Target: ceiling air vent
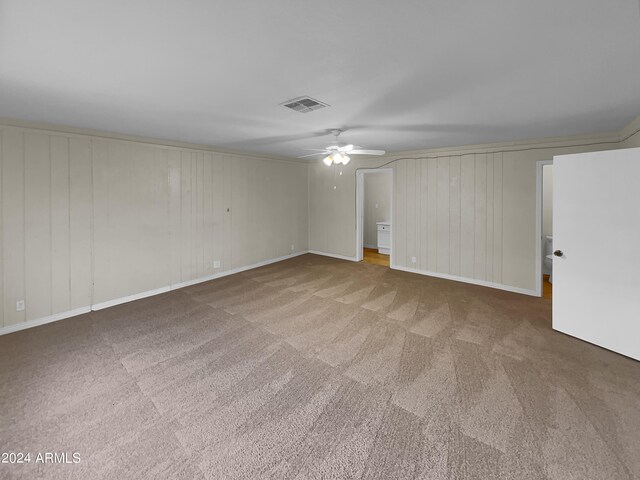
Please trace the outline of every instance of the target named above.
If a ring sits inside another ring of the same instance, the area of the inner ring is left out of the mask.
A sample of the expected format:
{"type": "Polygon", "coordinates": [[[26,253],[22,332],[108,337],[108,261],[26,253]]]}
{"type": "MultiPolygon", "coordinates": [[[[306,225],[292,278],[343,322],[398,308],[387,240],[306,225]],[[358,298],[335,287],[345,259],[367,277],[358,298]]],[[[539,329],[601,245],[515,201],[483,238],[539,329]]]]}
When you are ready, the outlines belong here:
{"type": "Polygon", "coordinates": [[[303,96],[285,102],[280,105],[282,105],[293,110],[297,112],[303,113],[307,113],[316,110],[329,106],[330,105],[326,104],[307,96],[303,96]]]}

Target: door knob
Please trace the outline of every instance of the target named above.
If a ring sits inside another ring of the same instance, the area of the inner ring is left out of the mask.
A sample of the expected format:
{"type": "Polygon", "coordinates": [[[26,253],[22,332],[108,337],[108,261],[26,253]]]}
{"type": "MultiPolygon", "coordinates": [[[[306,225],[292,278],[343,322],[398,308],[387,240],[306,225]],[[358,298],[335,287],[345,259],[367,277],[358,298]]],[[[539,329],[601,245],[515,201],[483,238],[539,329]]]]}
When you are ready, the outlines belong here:
{"type": "Polygon", "coordinates": [[[561,250],[557,250],[553,252],[554,255],[558,257],[562,257],[563,256],[563,252],[561,250]]]}

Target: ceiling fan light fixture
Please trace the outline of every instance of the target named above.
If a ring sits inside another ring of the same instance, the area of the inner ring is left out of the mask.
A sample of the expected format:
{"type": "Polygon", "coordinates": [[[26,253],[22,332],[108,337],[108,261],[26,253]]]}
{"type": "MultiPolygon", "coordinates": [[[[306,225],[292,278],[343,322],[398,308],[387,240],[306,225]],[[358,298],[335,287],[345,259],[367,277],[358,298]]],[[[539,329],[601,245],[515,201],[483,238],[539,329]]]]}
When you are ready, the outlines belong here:
{"type": "Polygon", "coordinates": [[[318,151],[321,153],[308,155],[299,158],[304,158],[308,156],[320,155],[321,154],[326,155],[323,159],[323,163],[328,166],[341,164],[346,166],[351,160],[350,156],[355,155],[371,155],[378,156],[386,154],[384,150],[376,150],[364,149],[357,145],[349,144],[341,146],[337,141],[342,130],[338,129],[332,129],[331,132],[335,137],[336,143],[318,151]]]}

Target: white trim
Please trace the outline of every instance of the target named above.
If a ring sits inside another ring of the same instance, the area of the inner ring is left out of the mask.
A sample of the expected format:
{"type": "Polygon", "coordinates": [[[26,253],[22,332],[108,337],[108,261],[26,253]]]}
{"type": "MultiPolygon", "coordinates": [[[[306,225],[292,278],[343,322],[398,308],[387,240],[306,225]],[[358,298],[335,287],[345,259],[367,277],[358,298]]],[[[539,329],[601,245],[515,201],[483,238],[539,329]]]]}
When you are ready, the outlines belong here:
{"type": "Polygon", "coordinates": [[[542,254],[542,231],[543,213],[543,165],[553,165],[553,160],[542,160],[536,162],[536,227],[535,231],[536,237],[536,265],[535,274],[536,296],[541,297],[543,289],[542,254]]]}
{"type": "Polygon", "coordinates": [[[330,257],[345,260],[354,262],[358,262],[359,261],[356,257],[330,253],[313,250],[309,250],[307,253],[313,254],[330,257]]]}
{"type": "Polygon", "coordinates": [[[633,133],[640,129],[640,116],[638,116],[625,127],[620,131],[620,141],[625,142],[633,137],[639,133],[633,133]]]}
{"type": "MultiPolygon", "coordinates": [[[[621,139],[640,126],[640,115],[624,127],[617,131],[559,137],[547,137],[505,142],[498,142],[459,146],[389,152],[378,159],[386,161],[395,157],[431,154],[446,156],[468,153],[486,153],[481,150],[492,150],[497,148],[515,151],[532,146],[547,146],[551,148],[562,148],[582,145],[586,142],[594,144],[620,143],[621,139]]],[[[14,118],[0,117],[0,127],[7,127],[37,130],[43,130],[53,133],[61,133],[65,135],[80,135],[128,141],[147,144],[152,144],[174,149],[189,149],[231,155],[255,158],[263,158],[298,163],[311,164],[307,161],[286,156],[265,155],[252,152],[223,149],[206,145],[197,144],[147,137],[123,134],[113,132],[46,123],[21,120],[14,118]]]]}
{"type": "Polygon", "coordinates": [[[363,244],[364,248],[377,249],[378,249],[378,246],[376,245],[363,244]]]}
{"type": "Polygon", "coordinates": [[[397,270],[413,273],[465,283],[486,287],[532,296],[539,296],[536,291],[533,290],[520,288],[497,283],[463,277],[424,270],[416,269],[394,265],[392,263],[391,268],[397,270]]]}
{"type": "MultiPolygon", "coordinates": [[[[365,190],[364,185],[364,175],[368,173],[390,173],[391,184],[390,195],[390,222],[392,230],[390,246],[390,263],[393,264],[394,260],[394,210],[395,188],[395,169],[391,167],[384,168],[360,168],[356,169],[356,250],[355,261],[363,261],[364,235],[363,215],[365,190]]],[[[376,246],[367,248],[378,248],[376,246]]]]}
{"type": "Polygon", "coordinates": [[[64,319],[91,312],[91,307],[87,306],[68,311],[62,312],[37,319],[32,320],[11,325],[0,328],[0,336],[3,335],[38,326],[58,321],[64,319]]]}
{"type": "Polygon", "coordinates": [[[364,199],[365,195],[364,172],[356,169],[356,204],[355,208],[356,212],[356,252],[355,257],[356,261],[363,261],[364,225],[364,199]]]}
{"type": "MultiPolygon", "coordinates": [[[[307,250],[264,261],[211,275],[194,280],[177,284],[170,287],[165,287],[121,298],[99,303],[90,307],[84,307],[36,319],[7,326],[0,329],[0,336],[83,314],[140,299],[212,280],[218,278],[238,273],[309,253],[348,261],[357,262],[356,258],[342,255],[312,250],[307,250]]],[[[478,280],[471,279],[433,272],[401,267],[391,264],[392,269],[457,281],[529,295],[538,296],[534,291],[478,280]]]]}
{"type": "Polygon", "coordinates": [[[97,311],[114,306],[125,303],[164,293],[165,293],[171,290],[170,286],[165,286],[160,288],[139,293],[102,302],[92,305],[91,310],[93,311],[97,311]]]}
{"type": "Polygon", "coordinates": [[[264,261],[253,264],[233,269],[210,275],[193,280],[171,285],[170,290],[175,290],[196,284],[231,275],[263,266],[275,263],[309,253],[312,253],[306,250],[264,261]]]}
{"type": "Polygon", "coordinates": [[[304,251],[259,262],[245,266],[209,275],[192,280],[175,284],[144,292],[99,303],[92,306],[92,310],[95,311],[136,300],[180,289],[189,286],[213,280],[263,266],[281,261],[307,253],[307,250],[304,251]]]}
{"type": "MultiPolygon", "coordinates": [[[[503,152],[516,152],[526,150],[532,147],[539,148],[565,148],[578,147],[588,145],[596,145],[615,144],[620,142],[622,130],[618,131],[560,137],[544,137],[536,139],[529,139],[507,142],[484,143],[461,146],[457,146],[389,152],[383,156],[377,158],[386,161],[401,157],[412,156],[418,157],[427,155],[444,156],[450,156],[461,155],[471,153],[489,153],[489,151],[498,149],[503,152]]],[[[631,124],[624,128],[630,128],[631,124]]]]}
{"type": "Polygon", "coordinates": [[[26,121],[4,117],[0,117],[0,128],[8,128],[24,130],[38,130],[53,135],[61,135],[74,137],[83,136],[94,138],[101,138],[124,141],[139,144],[157,146],[173,150],[183,150],[187,149],[204,152],[208,152],[239,157],[281,161],[291,163],[308,164],[307,160],[285,156],[271,155],[231,149],[223,149],[206,145],[140,136],[122,134],[108,131],[74,127],[63,125],[26,121]]]}
{"type": "Polygon", "coordinates": [[[242,272],[302,255],[311,252],[303,251],[241,267],[211,275],[197,279],[140,293],[103,302],[89,306],[76,309],[25,322],[14,324],[0,329],[0,335],[2,335],[53,322],[75,316],[100,310],[117,305],[179,289],[191,285],[242,272]]]}

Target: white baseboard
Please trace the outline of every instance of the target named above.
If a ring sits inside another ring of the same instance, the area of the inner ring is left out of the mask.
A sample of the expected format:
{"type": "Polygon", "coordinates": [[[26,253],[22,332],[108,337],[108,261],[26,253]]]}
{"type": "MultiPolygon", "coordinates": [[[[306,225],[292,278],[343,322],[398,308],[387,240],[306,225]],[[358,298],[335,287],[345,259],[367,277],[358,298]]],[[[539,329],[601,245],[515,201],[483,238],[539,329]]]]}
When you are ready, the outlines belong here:
{"type": "Polygon", "coordinates": [[[378,247],[379,246],[375,245],[364,244],[363,247],[366,248],[377,249],[378,247]]]}
{"type": "Polygon", "coordinates": [[[391,265],[392,269],[434,277],[487,287],[511,292],[526,295],[539,297],[540,295],[534,290],[520,288],[497,283],[458,276],[440,273],[426,270],[416,269],[395,265],[391,265]]]}
{"type": "Polygon", "coordinates": [[[349,261],[355,262],[359,261],[355,258],[357,257],[345,256],[343,255],[324,252],[322,252],[314,250],[308,250],[307,254],[308,253],[313,254],[330,257],[349,261]]]}
{"type": "Polygon", "coordinates": [[[62,312],[37,319],[6,326],[0,329],[0,336],[3,335],[38,326],[50,323],[75,316],[88,313],[91,311],[91,307],[87,306],[68,311],[62,312]]]}
{"type": "MultiPolygon", "coordinates": [[[[89,306],[55,314],[45,317],[15,324],[0,328],[0,335],[3,335],[49,323],[98,310],[178,289],[256,268],[278,262],[308,253],[356,262],[356,258],[342,255],[311,250],[302,251],[230,270],[173,285],[103,302],[89,306]]],[[[540,296],[536,291],[490,282],[434,272],[425,270],[414,269],[395,265],[391,265],[392,269],[466,283],[498,289],[531,296],[540,296]]]]}
{"type": "Polygon", "coordinates": [[[223,277],[260,267],[275,263],[309,253],[306,249],[303,251],[297,252],[287,255],[263,261],[253,264],[221,272],[197,279],[172,285],[169,290],[175,290],[189,286],[223,277]]]}
{"type": "Polygon", "coordinates": [[[93,311],[97,311],[114,306],[148,297],[160,294],[165,293],[172,289],[168,286],[156,289],[139,293],[102,302],[92,305],[91,310],[93,311]]]}
{"type": "Polygon", "coordinates": [[[160,294],[216,279],[245,271],[281,261],[301,255],[306,254],[306,250],[288,255],[266,260],[249,265],[209,275],[192,280],[175,284],[168,286],[132,295],[126,297],[122,297],[93,305],[92,310],[96,311],[113,306],[160,294]]]}
{"type": "Polygon", "coordinates": [[[0,335],[2,335],[53,322],[78,315],[100,310],[113,306],[156,295],[179,289],[191,285],[238,273],[295,257],[308,253],[308,251],[303,251],[280,257],[263,261],[253,264],[226,271],[189,281],[160,288],[98,303],[93,305],[40,318],[7,326],[0,329],[0,335]]]}

